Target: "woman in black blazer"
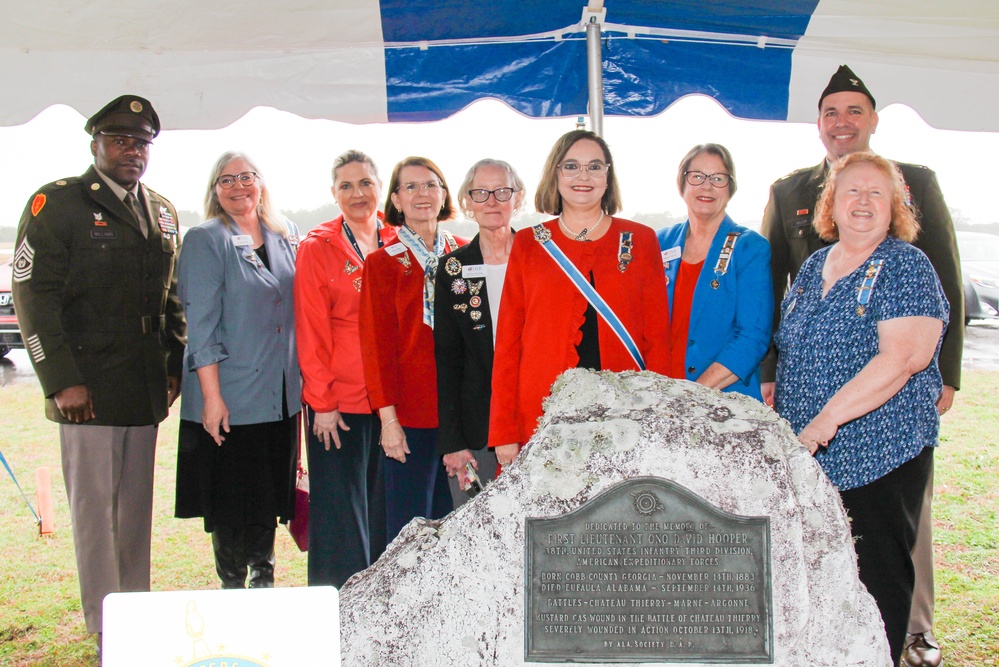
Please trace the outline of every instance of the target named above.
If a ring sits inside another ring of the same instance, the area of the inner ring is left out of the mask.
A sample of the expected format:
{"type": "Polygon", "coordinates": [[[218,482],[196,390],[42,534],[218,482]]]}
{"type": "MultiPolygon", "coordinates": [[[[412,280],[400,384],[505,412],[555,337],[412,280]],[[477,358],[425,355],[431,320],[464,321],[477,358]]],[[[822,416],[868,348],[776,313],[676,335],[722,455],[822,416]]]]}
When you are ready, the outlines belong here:
{"type": "Polygon", "coordinates": [[[466,464],[471,463],[483,485],[494,478],[498,467],[495,453],[487,447],[494,342],[502,288],[513,237],[510,222],[524,201],[524,184],[511,166],[501,160],[483,159],[472,166],[458,191],[458,202],[465,216],[478,224],[479,232],[471,242],[441,259],[436,276],[435,307],[436,320],[434,330],[439,416],[438,447],[450,479],[451,492],[456,507],[467,499],[466,464]]]}

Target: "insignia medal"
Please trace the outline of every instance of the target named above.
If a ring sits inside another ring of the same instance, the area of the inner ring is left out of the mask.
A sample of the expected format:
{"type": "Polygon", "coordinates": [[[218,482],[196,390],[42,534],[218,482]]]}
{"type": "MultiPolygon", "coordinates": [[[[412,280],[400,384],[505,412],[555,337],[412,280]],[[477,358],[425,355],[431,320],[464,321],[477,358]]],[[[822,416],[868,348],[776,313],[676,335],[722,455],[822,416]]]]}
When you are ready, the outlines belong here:
{"type": "Polygon", "coordinates": [[[361,291],[362,283],[362,277],[358,277],[353,280],[353,285],[356,291],[359,292],[361,291]]]}
{"type": "Polygon", "coordinates": [[[472,321],[477,323],[481,319],[482,315],[481,311],[476,310],[472,310],[469,314],[472,321]]]}
{"type": "Polygon", "coordinates": [[[542,244],[551,240],[551,233],[549,229],[543,225],[540,224],[533,227],[532,229],[535,240],[542,244]]]}
{"type": "Polygon", "coordinates": [[[399,255],[397,258],[398,260],[406,270],[406,274],[409,274],[411,266],[411,264],[408,253],[399,255]]]}
{"type": "Polygon", "coordinates": [[[741,233],[733,232],[728,234],[718,257],[714,270],[715,278],[710,284],[712,289],[718,289],[720,286],[719,278],[727,273],[728,264],[730,263],[736,242],[741,233]]]}
{"type": "Polygon", "coordinates": [[[468,307],[468,304],[462,303],[460,304],[456,304],[452,307],[455,311],[459,311],[463,313],[467,311],[468,307]]]}
{"type": "Polygon", "coordinates": [[[866,306],[870,300],[873,288],[884,263],[884,259],[879,259],[871,262],[865,272],[864,278],[860,286],[857,291],[857,301],[859,305],[856,307],[855,311],[858,316],[863,316],[866,311],[866,306]]]}
{"type": "Polygon", "coordinates": [[[618,257],[618,269],[621,273],[625,272],[629,264],[634,259],[631,252],[633,245],[632,232],[627,231],[620,234],[620,245],[618,257]]]}
{"type": "Polygon", "coordinates": [[[462,295],[467,291],[467,287],[466,283],[463,279],[457,278],[452,282],[451,290],[454,294],[458,295],[462,295]]]}
{"type": "Polygon", "coordinates": [[[481,298],[478,296],[472,296],[469,301],[470,306],[474,308],[478,308],[481,304],[481,298]]]}
{"type": "Polygon", "coordinates": [[[445,270],[449,276],[458,276],[461,272],[461,265],[460,261],[453,257],[450,257],[445,263],[445,270]]]}
{"type": "Polygon", "coordinates": [[[344,271],[346,274],[350,275],[360,270],[360,267],[353,264],[350,260],[346,260],[344,271]]]}
{"type": "Polygon", "coordinates": [[[106,227],[107,223],[102,217],[102,212],[94,212],[94,226],[106,227]]]}
{"type": "Polygon", "coordinates": [[[469,287],[471,295],[478,295],[484,283],[483,279],[476,281],[469,281],[469,287]]]}

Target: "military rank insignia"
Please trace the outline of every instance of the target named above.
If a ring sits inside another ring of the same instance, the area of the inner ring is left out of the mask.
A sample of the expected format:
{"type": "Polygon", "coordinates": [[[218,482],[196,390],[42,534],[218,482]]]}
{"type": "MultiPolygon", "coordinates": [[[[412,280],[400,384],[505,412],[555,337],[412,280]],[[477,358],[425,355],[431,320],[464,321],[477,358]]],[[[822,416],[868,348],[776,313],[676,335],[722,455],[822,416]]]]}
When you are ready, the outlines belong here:
{"type": "Polygon", "coordinates": [[[13,265],[12,278],[14,282],[23,282],[30,279],[35,251],[25,236],[17,249],[12,264],[13,265]]]}

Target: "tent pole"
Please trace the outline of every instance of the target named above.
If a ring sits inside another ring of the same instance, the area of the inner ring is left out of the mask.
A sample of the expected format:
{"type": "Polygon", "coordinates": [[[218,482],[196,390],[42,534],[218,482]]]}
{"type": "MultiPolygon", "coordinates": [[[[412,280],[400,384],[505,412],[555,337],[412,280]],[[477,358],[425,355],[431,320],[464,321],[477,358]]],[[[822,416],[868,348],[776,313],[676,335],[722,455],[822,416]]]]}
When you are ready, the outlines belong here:
{"type": "Polygon", "coordinates": [[[591,130],[599,136],[603,136],[603,100],[602,77],[601,25],[607,11],[603,8],[603,0],[591,0],[588,7],[584,8],[583,17],[586,27],[586,40],[588,83],[588,111],[591,122],[591,130]]]}

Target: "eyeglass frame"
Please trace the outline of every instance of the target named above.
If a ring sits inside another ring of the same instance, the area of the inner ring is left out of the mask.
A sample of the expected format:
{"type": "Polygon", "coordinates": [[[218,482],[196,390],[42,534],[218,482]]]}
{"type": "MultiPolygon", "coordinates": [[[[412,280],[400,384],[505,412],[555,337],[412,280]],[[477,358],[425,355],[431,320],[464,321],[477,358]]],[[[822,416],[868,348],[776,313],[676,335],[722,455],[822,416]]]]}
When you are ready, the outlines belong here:
{"type": "Polygon", "coordinates": [[[480,204],[488,202],[491,195],[497,202],[504,203],[511,200],[516,193],[519,192],[516,188],[505,186],[491,190],[487,190],[483,188],[476,188],[467,190],[466,193],[471,201],[480,204]],[[476,198],[472,192],[485,193],[485,198],[480,200],[476,198]],[[497,195],[501,191],[509,191],[509,195],[505,198],[501,198],[497,195]]]}
{"type": "Polygon", "coordinates": [[[732,175],[724,172],[720,172],[709,174],[699,170],[688,170],[684,172],[684,179],[688,185],[695,186],[699,186],[704,183],[708,183],[712,186],[719,189],[727,187],[732,183],[732,175]],[[703,178],[702,182],[692,182],[688,176],[692,174],[700,174],[703,178]],[[724,176],[726,181],[722,184],[715,183],[712,178],[719,176],[724,176]]]}
{"type": "Polygon", "coordinates": [[[597,178],[606,178],[609,173],[611,166],[610,162],[604,162],[597,160],[586,163],[582,163],[570,160],[561,163],[556,166],[559,173],[565,178],[569,180],[576,179],[585,170],[590,177],[597,178]],[[567,174],[563,169],[568,165],[575,165],[580,171],[575,174],[567,174]]]}
{"type": "Polygon", "coordinates": [[[231,189],[236,186],[237,183],[243,186],[249,186],[256,182],[258,175],[255,171],[246,171],[235,174],[223,174],[216,179],[216,185],[226,190],[231,189]],[[233,180],[227,185],[222,181],[226,178],[229,178],[233,180]],[[244,178],[247,174],[250,176],[248,180],[244,178]]]}
{"type": "Polygon", "coordinates": [[[411,182],[399,184],[394,191],[398,194],[404,191],[411,196],[415,195],[418,191],[427,192],[431,192],[433,188],[443,191],[447,189],[441,181],[437,180],[432,180],[423,182],[411,182]]]}

